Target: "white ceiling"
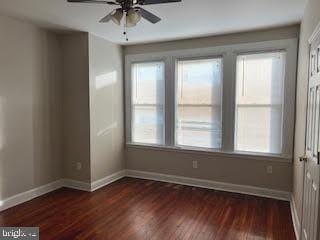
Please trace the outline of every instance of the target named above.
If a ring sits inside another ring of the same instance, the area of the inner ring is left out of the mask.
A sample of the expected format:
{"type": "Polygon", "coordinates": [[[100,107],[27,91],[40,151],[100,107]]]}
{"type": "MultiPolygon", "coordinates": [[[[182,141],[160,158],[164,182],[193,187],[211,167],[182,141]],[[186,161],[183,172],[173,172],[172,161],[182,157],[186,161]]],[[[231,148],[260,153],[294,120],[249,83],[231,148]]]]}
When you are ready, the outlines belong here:
{"type": "MultiPolygon", "coordinates": [[[[182,0],[181,3],[162,4],[143,7],[162,18],[162,21],[154,25],[143,20],[135,27],[129,29],[129,44],[136,43],[159,41],[213,35],[286,25],[296,23],[301,21],[306,0],[182,0]]],[[[0,0],[0,13],[22,19],[25,19],[45,27],[61,30],[76,30],[87,31],[116,43],[125,44],[125,40],[122,34],[123,29],[112,22],[103,24],[98,23],[99,20],[111,11],[114,7],[97,4],[85,4],[67,3],[66,0],[0,0]]]]}

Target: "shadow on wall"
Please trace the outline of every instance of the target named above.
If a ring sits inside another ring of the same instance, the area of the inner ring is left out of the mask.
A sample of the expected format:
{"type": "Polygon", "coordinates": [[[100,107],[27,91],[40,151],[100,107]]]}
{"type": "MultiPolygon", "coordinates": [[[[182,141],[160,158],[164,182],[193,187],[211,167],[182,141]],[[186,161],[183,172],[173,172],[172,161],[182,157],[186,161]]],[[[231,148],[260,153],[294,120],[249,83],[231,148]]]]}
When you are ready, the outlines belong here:
{"type": "MultiPolygon", "coordinates": [[[[5,146],[4,145],[5,140],[4,135],[4,113],[3,104],[4,106],[3,100],[4,102],[3,97],[0,97],[0,183],[2,183],[4,179],[2,177],[4,173],[3,172],[3,159],[4,159],[3,155],[3,150],[5,146]]],[[[0,184],[0,198],[1,199],[2,194],[3,190],[3,186],[4,185],[0,184]]],[[[0,200],[0,208],[3,204],[4,203],[0,200]]]]}
{"type": "Polygon", "coordinates": [[[62,154],[62,136],[61,132],[62,126],[62,65],[61,67],[62,52],[58,37],[54,34],[46,32],[42,37],[38,44],[41,46],[41,52],[39,51],[38,65],[41,66],[40,69],[39,75],[34,82],[33,93],[33,138],[34,160],[34,180],[36,185],[43,185],[61,178],[62,154]]]}

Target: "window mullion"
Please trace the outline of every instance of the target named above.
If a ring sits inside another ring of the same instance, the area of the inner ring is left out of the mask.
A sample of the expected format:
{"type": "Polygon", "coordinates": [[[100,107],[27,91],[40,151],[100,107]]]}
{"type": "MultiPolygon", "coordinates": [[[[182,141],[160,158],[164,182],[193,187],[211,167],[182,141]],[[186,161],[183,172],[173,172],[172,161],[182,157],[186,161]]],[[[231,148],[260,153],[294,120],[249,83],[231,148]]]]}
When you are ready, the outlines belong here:
{"type": "Polygon", "coordinates": [[[126,59],[125,68],[125,104],[126,102],[125,111],[125,117],[126,135],[125,133],[126,141],[128,142],[132,142],[132,98],[131,100],[132,92],[132,88],[131,90],[132,82],[132,73],[131,64],[132,64],[130,60],[126,59]]]}
{"type": "Polygon", "coordinates": [[[235,55],[231,52],[227,52],[224,56],[223,67],[223,91],[222,114],[222,151],[226,151],[228,152],[234,150],[234,133],[235,111],[235,80],[236,76],[235,73],[236,63],[236,59],[235,55]]]}
{"type": "Polygon", "coordinates": [[[165,145],[170,146],[174,146],[175,140],[175,62],[172,57],[167,57],[165,61],[165,145]]]}

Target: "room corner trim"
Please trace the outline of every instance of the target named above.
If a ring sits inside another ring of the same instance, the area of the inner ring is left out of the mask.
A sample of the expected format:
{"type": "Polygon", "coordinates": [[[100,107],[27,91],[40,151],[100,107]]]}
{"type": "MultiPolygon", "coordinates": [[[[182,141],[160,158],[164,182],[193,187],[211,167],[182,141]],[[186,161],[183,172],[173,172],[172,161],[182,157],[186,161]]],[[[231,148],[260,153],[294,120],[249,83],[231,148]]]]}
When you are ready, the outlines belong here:
{"type": "Polygon", "coordinates": [[[106,177],[93,182],[91,184],[90,188],[91,192],[95,191],[105,186],[126,176],[126,171],[124,170],[122,171],[120,171],[106,177]]]}
{"type": "Polygon", "coordinates": [[[40,196],[63,187],[63,182],[60,180],[53,182],[36,188],[20,193],[0,201],[0,212],[12,207],[20,204],[40,196]]]}
{"type": "Polygon", "coordinates": [[[293,224],[294,229],[296,238],[298,240],[300,240],[300,236],[301,226],[300,221],[298,216],[295,202],[292,196],[291,195],[290,205],[291,213],[293,224]]]}
{"type": "Polygon", "coordinates": [[[131,177],[152,180],[172,183],[184,185],[204,188],[237,193],[251,195],[262,197],[264,197],[281,200],[290,201],[290,194],[289,192],[270,189],[264,188],[255,187],[246,185],[241,185],[222,182],[219,182],[208,180],[171,175],[157,173],[133,170],[126,170],[126,176],[131,177]]]}
{"type": "Polygon", "coordinates": [[[71,188],[74,189],[84,191],[91,192],[91,184],[87,182],[85,182],[69,179],[62,179],[63,187],[71,188]]]}

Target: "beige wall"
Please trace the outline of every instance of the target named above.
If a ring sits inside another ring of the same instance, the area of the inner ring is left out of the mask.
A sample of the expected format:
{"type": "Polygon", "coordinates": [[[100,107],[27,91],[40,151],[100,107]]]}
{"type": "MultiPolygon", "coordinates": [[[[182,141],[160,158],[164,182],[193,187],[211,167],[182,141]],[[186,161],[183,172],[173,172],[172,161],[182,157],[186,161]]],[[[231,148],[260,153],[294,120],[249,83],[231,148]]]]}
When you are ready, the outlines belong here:
{"type": "MultiPolygon", "coordinates": [[[[148,171],[167,174],[205,179],[236,184],[248,185],[272,189],[276,190],[291,191],[292,187],[292,163],[266,160],[262,159],[259,160],[245,157],[237,158],[228,156],[216,155],[208,155],[196,153],[188,153],[168,151],[161,151],[153,149],[145,149],[127,146],[126,151],[126,160],[127,168],[137,170],[148,171]],[[199,169],[192,169],[192,160],[197,160],[199,163],[199,169]],[[273,174],[268,174],[266,170],[268,166],[273,166],[273,174]]],[[[222,36],[158,43],[140,45],[126,46],[124,51],[125,55],[187,49],[242,43],[293,38],[298,38],[299,32],[299,25],[292,26],[261,31],[233,34],[222,36]]]]}
{"type": "Polygon", "coordinates": [[[122,48],[118,45],[109,42],[101,38],[89,34],[89,54],[90,76],[90,121],[91,161],[91,181],[95,181],[124,169],[124,149],[123,96],[122,57],[122,48]]]}
{"type": "Polygon", "coordinates": [[[90,124],[89,101],[89,66],[88,43],[88,33],[74,33],[67,35],[61,36],[62,51],[63,55],[62,61],[63,65],[63,141],[63,177],[66,178],[80,181],[89,182],[91,178],[90,169],[90,124]],[[78,162],[82,165],[81,169],[77,169],[78,162]]]}
{"type": "Polygon", "coordinates": [[[298,216],[301,222],[302,210],[302,204],[303,182],[303,164],[300,163],[298,158],[304,155],[305,145],[306,112],[307,98],[308,76],[308,64],[309,46],[308,41],[320,20],[320,0],[309,0],[305,10],[304,17],[301,25],[300,44],[299,54],[298,73],[297,88],[296,121],[295,146],[294,162],[293,171],[293,197],[295,204],[297,208],[298,216]]]}
{"type": "Polygon", "coordinates": [[[61,83],[60,46],[57,36],[28,24],[5,17],[0,16],[0,134],[0,200],[5,198],[56,180],[60,178],[61,158],[61,143],[60,139],[61,115],[61,96],[60,87],[61,83]]]}

